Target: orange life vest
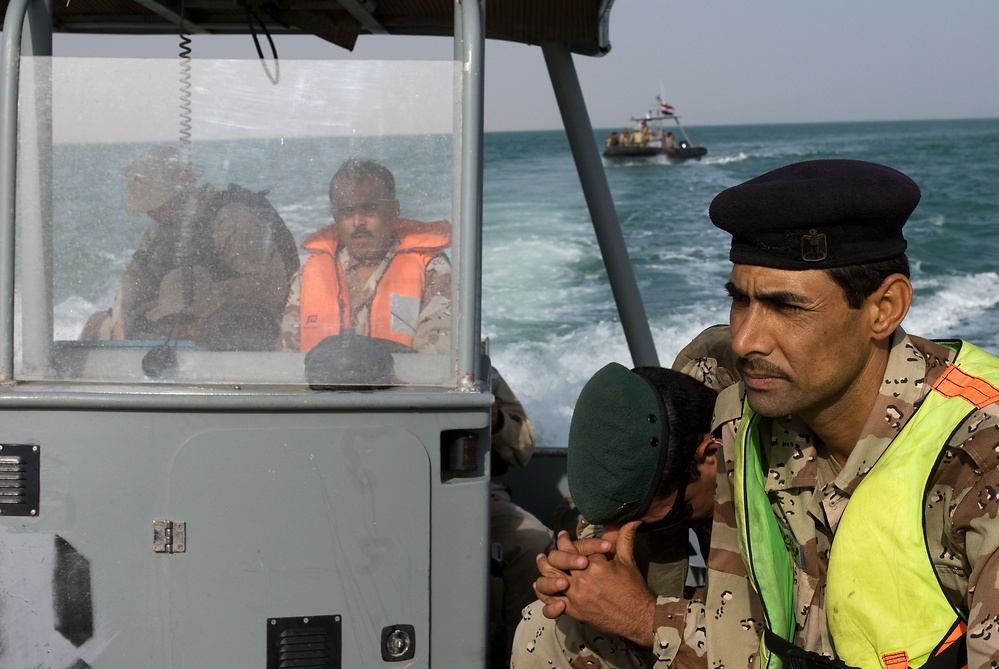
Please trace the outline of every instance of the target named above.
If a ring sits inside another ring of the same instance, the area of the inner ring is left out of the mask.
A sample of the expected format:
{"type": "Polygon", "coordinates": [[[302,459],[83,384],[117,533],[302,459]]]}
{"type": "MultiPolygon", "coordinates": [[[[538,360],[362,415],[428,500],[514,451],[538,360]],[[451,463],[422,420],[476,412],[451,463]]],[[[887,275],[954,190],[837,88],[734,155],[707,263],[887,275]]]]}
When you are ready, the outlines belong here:
{"type": "MultiPolygon", "coordinates": [[[[399,218],[395,225],[398,247],[387,268],[379,280],[369,312],[368,335],[412,346],[424,287],[427,264],[451,245],[451,229],[449,221],[421,222],[399,218]]],[[[350,297],[341,265],[337,258],[339,241],[335,224],[315,232],[302,246],[312,254],[306,261],[303,269],[300,306],[300,351],[307,352],[323,339],[351,328],[350,317],[351,312],[350,297]]]]}

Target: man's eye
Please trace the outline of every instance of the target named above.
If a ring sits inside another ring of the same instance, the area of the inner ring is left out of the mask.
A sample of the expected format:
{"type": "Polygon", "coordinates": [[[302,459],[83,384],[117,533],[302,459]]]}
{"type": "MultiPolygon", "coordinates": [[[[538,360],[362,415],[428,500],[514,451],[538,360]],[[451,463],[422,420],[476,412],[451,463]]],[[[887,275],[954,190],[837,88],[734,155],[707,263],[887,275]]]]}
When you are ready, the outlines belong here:
{"type": "Polygon", "coordinates": [[[749,300],[748,296],[742,295],[731,295],[731,300],[733,305],[737,305],[742,306],[748,304],[749,300]]]}
{"type": "Polygon", "coordinates": [[[783,312],[795,312],[803,310],[800,306],[788,303],[777,303],[775,306],[776,309],[783,312]]]}
{"type": "Polygon", "coordinates": [[[335,219],[347,219],[355,216],[359,214],[363,216],[370,217],[377,215],[381,212],[382,203],[378,201],[367,202],[357,206],[346,206],[334,208],[332,212],[335,219]]]}

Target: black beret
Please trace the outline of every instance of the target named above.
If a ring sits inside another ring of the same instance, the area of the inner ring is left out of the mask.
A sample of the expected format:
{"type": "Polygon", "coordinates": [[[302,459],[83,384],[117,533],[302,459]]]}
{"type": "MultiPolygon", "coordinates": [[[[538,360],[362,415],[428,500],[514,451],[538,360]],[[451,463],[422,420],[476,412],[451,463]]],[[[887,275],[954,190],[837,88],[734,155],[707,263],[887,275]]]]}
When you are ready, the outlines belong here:
{"type": "Polygon", "coordinates": [[[617,363],[610,363],[601,369],[585,384],[575,405],[568,438],[567,471],[569,490],[576,507],[584,518],[593,523],[625,522],[640,518],[651,505],[668,460],[676,459],[684,471],[690,466],[689,458],[697,444],[680,444],[682,434],[691,439],[686,425],[692,398],[708,399],[702,421],[707,432],[715,393],[690,376],[668,369],[662,369],[658,388],[647,378],[617,363]]]}
{"type": "Polygon", "coordinates": [[[799,162],[779,168],[721,192],[710,204],[709,215],[714,225],[732,234],[730,260],[735,263],[791,270],[832,268],[891,259],[904,253],[907,246],[901,229],[920,200],[920,189],[909,177],[892,168],[864,161],[834,159],[799,162]]]}

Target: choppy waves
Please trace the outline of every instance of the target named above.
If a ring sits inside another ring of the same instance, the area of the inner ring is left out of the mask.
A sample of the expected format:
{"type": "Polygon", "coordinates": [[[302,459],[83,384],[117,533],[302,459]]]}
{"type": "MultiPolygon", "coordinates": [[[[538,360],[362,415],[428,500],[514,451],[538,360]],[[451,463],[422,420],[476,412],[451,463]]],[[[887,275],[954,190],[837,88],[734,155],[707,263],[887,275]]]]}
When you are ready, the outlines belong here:
{"type": "MultiPolygon", "coordinates": [[[[983,176],[995,173],[994,152],[987,149],[999,140],[999,121],[959,121],[947,123],[876,123],[688,128],[693,139],[710,149],[705,160],[683,164],[607,166],[606,171],[662,365],[667,365],[691,338],[709,325],[728,321],[728,301],[723,289],[730,268],[726,236],[709,224],[707,205],[718,191],[786,163],[816,158],[856,158],[892,165],[912,175],[923,189],[923,200],[906,227],[916,296],[904,326],[911,333],[934,338],[961,337],[999,353],[999,278],[994,267],[995,224],[999,218],[999,193],[983,184],[983,176]],[[943,154],[928,149],[946,135],[950,150],[943,154]]],[[[589,376],[609,361],[632,364],[604,271],[588,254],[597,251],[569,152],[560,132],[533,134],[529,143],[516,133],[487,135],[483,315],[483,333],[491,338],[492,358],[527,407],[544,446],[564,446],[575,397],[589,376]],[[533,153],[546,169],[532,172],[528,184],[507,159],[489,160],[490,153],[526,162],[533,153]],[[504,142],[503,150],[489,145],[504,142]]]]}

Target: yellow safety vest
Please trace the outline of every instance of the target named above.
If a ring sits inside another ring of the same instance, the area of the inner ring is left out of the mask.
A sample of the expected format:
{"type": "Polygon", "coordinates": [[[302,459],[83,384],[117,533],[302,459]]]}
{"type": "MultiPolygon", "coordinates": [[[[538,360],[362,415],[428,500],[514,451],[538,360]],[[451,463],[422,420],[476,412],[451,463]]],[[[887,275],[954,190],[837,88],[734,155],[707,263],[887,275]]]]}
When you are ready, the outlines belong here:
{"type": "MultiPolygon", "coordinates": [[[[964,613],[953,607],[942,591],[929,556],[923,529],[923,512],[927,486],[941,456],[946,438],[973,412],[999,399],[999,359],[966,342],[939,342],[959,351],[956,359],[937,380],[918,409],[852,495],[835,533],[827,575],[826,592],[826,617],[838,658],[852,667],[920,667],[964,632],[964,613]]],[[[735,459],[735,502],[740,534],[740,548],[752,581],[763,602],[768,630],[791,642],[795,631],[792,568],[787,546],[765,491],[759,440],[759,418],[745,402],[735,459]]],[[[761,666],[782,667],[782,662],[761,642],[761,666]]]]}

